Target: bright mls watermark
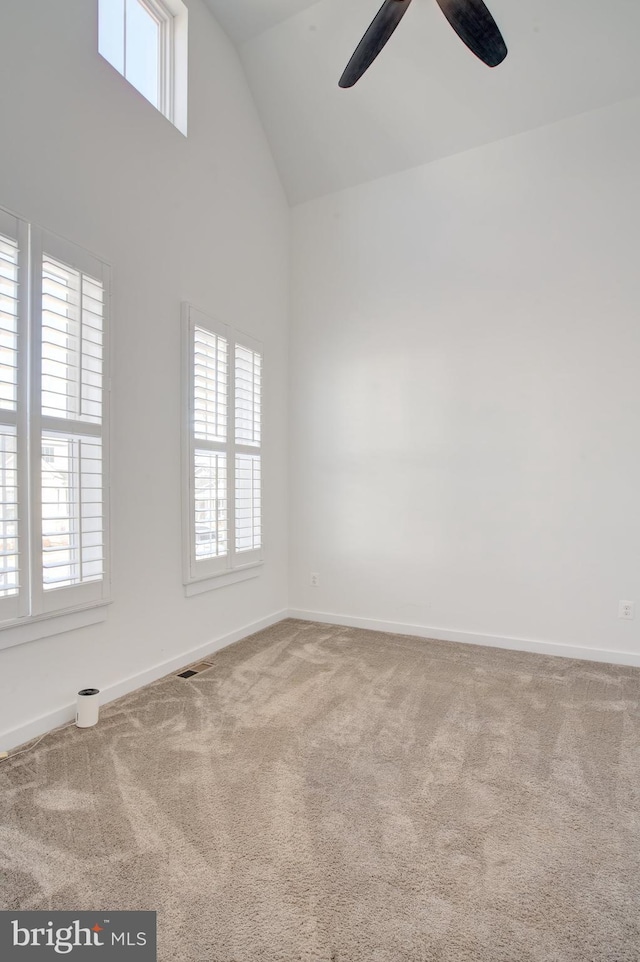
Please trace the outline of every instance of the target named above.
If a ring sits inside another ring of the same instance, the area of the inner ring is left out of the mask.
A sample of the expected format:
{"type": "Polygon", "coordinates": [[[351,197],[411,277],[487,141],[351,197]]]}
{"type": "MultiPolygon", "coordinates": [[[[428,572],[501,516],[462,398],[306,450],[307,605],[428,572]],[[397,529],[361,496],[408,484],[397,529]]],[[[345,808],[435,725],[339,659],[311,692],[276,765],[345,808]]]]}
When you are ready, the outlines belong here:
{"type": "Polygon", "coordinates": [[[146,962],[156,962],[156,913],[150,911],[88,912],[47,912],[39,911],[15,912],[1,911],[0,916],[0,958],[5,962],[35,962],[69,957],[75,962],[146,962]]]}

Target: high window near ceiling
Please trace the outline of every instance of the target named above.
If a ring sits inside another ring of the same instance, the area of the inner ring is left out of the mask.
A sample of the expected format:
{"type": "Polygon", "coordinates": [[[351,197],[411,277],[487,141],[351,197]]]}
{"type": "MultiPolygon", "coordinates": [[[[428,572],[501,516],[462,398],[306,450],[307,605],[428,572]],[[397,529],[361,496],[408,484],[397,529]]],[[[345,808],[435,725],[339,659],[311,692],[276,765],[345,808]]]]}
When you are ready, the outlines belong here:
{"type": "Polygon", "coordinates": [[[135,88],[186,136],[187,130],[187,9],[182,0],[99,0],[98,52],[135,88]]]}
{"type": "Polygon", "coordinates": [[[105,615],[91,613],[108,601],[108,475],[107,471],[109,267],[89,253],[0,209],[0,648],[100,620],[105,615]]]}
{"type": "Polygon", "coordinates": [[[188,428],[185,432],[184,561],[184,579],[188,595],[252,576],[262,561],[262,395],[263,359],[261,345],[251,337],[219,323],[186,304],[183,309],[185,374],[185,401],[188,428]]]}

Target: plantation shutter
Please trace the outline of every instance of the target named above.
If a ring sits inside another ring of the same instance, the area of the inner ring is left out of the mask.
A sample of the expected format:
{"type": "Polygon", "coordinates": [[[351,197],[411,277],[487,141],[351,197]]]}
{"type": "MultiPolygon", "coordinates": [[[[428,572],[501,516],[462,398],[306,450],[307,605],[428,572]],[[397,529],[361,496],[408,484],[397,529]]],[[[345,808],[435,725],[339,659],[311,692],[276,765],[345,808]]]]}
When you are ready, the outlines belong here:
{"type": "Polygon", "coordinates": [[[190,456],[191,492],[190,556],[193,577],[219,573],[228,567],[229,547],[228,460],[227,447],[229,427],[229,373],[228,340],[222,331],[213,330],[205,317],[192,311],[191,343],[192,347],[192,440],[190,456]]]}
{"type": "Polygon", "coordinates": [[[262,494],[261,475],[262,355],[258,345],[243,335],[236,338],[229,329],[186,304],[184,309],[186,385],[189,419],[189,428],[185,450],[188,466],[188,485],[185,496],[185,527],[189,539],[185,546],[185,582],[199,581],[253,565],[262,558],[262,494]]]}
{"type": "Polygon", "coordinates": [[[244,343],[235,343],[235,377],[234,382],[235,404],[235,550],[240,563],[244,564],[261,559],[262,534],[261,435],[262,356],[260,352],[244,343]]]}
{"type": "MultiPolygon", "coordinates": [[[[25,483],[24,471],[19,470],[19,427],[18,402],[24,385],[18,352],[18,344],[23,333],[27,297],[24,288],[25,284],[27,244],[26,228],[14,217],[0,210],[0,621],[16,619],[21,613],[20,591],[24,584],[23,570],[27,565],[21,565],[24,535],[21,529],[22,516],[27,513],[21,486],[25,483]]],[[[20,451],[24,451],[25,445],[20,443],[20,451]]]]}
{"type": "Polygon", "coordinates": [[[33,556],[41,561],[33,570],[33,601],[40,611],[49,612],[103,600],[106,594],[107,550],[107,483],[105,403],[107,349],[105,331],[108,302],[108,269],[98,260],[60,239],[40,233],[34,240],[34,289],[33,370],[36,428],[41,446],[33,445],[31,467],[33,488],[40,495],[32,526],[33,556]]]}

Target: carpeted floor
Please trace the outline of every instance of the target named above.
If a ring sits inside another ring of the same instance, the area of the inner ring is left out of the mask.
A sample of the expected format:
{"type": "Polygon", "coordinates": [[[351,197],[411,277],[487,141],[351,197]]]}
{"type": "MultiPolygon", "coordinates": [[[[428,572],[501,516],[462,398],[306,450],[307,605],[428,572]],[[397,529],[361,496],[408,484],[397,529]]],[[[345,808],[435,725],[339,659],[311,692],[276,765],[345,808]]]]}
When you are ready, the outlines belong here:
{"type": "Polygon", "coordinates": [[[33,751],[0,765],[0,907],[16,909],[157,909],[160,961],[172,962],[639,962],[640,950],[640,670],[459,645],[288,620],[224,650],[211,658],[213,667],[191,679],[168,677],[103,709],[99,727],[82,732],[73,728],[51,735],[33,751]]]}

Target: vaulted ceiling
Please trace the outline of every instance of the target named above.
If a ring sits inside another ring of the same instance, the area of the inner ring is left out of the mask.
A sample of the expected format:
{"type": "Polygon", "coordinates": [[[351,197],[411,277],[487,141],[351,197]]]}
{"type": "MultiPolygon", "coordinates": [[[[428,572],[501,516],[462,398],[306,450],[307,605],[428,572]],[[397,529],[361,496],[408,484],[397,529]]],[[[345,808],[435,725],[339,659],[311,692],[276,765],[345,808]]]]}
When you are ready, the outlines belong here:
{"type": "Polygon", "coordinates": [[[206,0],[216,18],[237,45],[289,199],[294,204],[640,94],[640,57],[636,54],[640,32],[640,2],[628,0],[487,0],[506,40],[510,56],[492,71],[475,58],[453,33],[434,0],[415,0],[386,48],[358,84],[350,90],[339,90],[337,82],[350,56],[383,0],[206,0]]]}
{"type": "Polygon", "coordinates": [[[258,35],[307,8],[313,6],[316,0],[206,0],[213,11],[216,18],[232,40],[239,46],[249,39],[258,35]]]}

